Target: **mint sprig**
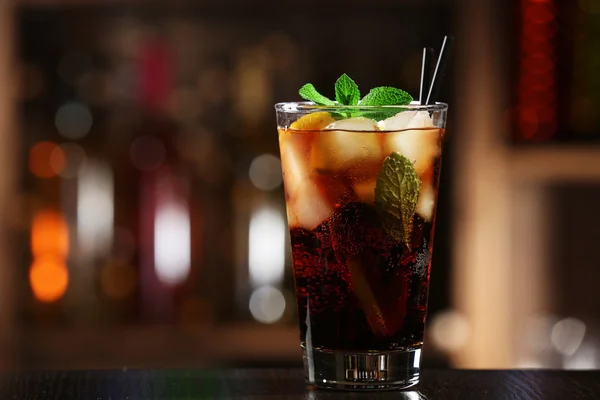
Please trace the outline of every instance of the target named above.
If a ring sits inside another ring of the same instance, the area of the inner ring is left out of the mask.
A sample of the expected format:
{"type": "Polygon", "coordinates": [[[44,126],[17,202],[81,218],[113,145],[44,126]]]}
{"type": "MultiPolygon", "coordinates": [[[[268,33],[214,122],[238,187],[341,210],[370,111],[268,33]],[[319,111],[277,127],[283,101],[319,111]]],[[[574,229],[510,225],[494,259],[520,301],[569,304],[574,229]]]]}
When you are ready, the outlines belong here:
{"type": "Polygon", "coordinates": [[[385,159],[377,178],[375,193],[375,203],[381,218],[382,224],[388,235],[395,240],[401,241],[410,249],[414,217],[421,186],[421,182],[411,161],[406,157],[394,151],[385,159]]]}
{"type": "Polygon", "coordinates": [[[374,88],[360,101],[360,106],[381,106],[404,105],[410,104],[413,100],[412,96],[405,91],[392,87],[383,86],[374,88]]]}
{"type": "Polygon", "coordinates": [[[360,91],[357,84],[345,73],[335,82],[335,92],[336,100],[339,104],[348,105],[357,105],[360,99],[360,91]]]}
{"type": "Polygon", "coordinates": [[[299,90],[299,94],[303,99],[314,102],[318,105],[327,106],[334,106],[335,102],[320,94],[316,89],[311,83],[307,83],[299,90]]]}
{"type": "MultiPolygon", "coordinates": [[[[384,119],[397,113],[397,110],[384,111],[380,112],[362,113],[350,107],[355,106],[394,106],[410,104],[413,100],[412,96],[408,93],[402,90],[392,87],[384,86],[371,89],[367,95],[360,99],[360,91],[357,84],[346,74],[342,74],[335,83],[335,102],[319,93],[313,85],[309,83],[305,84],[299,91],[300,96],[304,99],[315,103],[322,106],[334,106],[339,105],[350,106],[343,114],[348,117],[353,117],[362,115],[374,119],[384,119]]],[[[336,118],[341,118],[341,114],[336,114],[336,118]]]]}

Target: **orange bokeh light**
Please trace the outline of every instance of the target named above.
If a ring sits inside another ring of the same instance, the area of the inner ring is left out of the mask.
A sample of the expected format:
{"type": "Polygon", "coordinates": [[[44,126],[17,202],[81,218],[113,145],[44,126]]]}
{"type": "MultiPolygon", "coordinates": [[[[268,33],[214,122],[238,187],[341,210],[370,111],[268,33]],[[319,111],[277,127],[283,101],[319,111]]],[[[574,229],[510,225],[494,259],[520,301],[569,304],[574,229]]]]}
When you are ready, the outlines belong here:
{"type": "Polygon", "coordinates": [[[36,144],[30,149],[29,158],[29,168],[32,174],[41,178],[50,178],[55,176],[64,169],[65,161],[64,151],[55,143],[48,141],[44,141],[36,144]]]}
{"type": "Polygon", "coordinates": [[[34,257],[45,255],[52,255],[57,257],[66,258],[69,250],[69,236],[67,223],[62,215],[55,211],[48,210],[37,213],[33,219],[31,233],[31,249],[34,257]]]}
{"type": "Polygon", "coordinates": [[[69,280],[67,267],[64,262],[60,258],[51,256],[46,256],[35,259],[31,267],[29,273],[30,284],[34,295],[39,301],[46,302],[52,302],[58,300],[63,296],[67,289],[69,280]]]}

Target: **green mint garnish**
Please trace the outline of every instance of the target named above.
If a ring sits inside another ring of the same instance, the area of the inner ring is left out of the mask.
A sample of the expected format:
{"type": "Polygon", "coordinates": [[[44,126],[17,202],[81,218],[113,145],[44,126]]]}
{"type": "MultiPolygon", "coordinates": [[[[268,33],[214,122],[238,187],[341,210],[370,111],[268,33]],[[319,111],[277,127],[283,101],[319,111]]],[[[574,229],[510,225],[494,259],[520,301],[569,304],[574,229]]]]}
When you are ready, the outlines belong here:
{"type": "Polygon", "coordinates": [[[414,216],[421,186],[421,182],[410,159],[394,151],[385,159],[377,179],[375,191],[375,203],[380,215],[384,229],[395,240],[401,241],[410,248],[414,216]]]}
{"type": "Polygon", "coordinates": [[[375,87],[360,101],[360,106],[372,106],[405,105],[410,104],[413,100],[412,96],[403,90],[391,87],[375,87]]]}
{"type": "Polygon", "coordinates": [[[361,112],[351,106],[393,106],[410,104],[413,100],[412,96],[403,90],[391,87],[376,87],[360,100],[360,91],[357,85],[347,74],[343,74],[335,83],[335,102],[324,96],[319,93],[311,83],[306,84],[300,89],[299,93],[302,98],[322,106],[334,106],[338,105],[349,106],[339,113],[333,113],[335,119],[339,119],[346,117],[354,117],[362,115],[369,118],[378,120],[387,118],[396,114],[399,110],[393,109],[382,111],[377,111],[361,112]]]}
{"type": "Polygon", "coordinates": [[[335,102],[320,94],[315,88],[312,84],[308,83],[303,86],[299,91],[300,96],[304,99],[316,103],[317,105],[328,106],[334,106],[335,102]]]}
{"type": "Polygon", "coordinates": [[[336,100],[339,104],[346,105],[357,105],[360,99],[360,92],[358,86],[348,75],[344,74],[335,82],[335,92],[336,100]]]}

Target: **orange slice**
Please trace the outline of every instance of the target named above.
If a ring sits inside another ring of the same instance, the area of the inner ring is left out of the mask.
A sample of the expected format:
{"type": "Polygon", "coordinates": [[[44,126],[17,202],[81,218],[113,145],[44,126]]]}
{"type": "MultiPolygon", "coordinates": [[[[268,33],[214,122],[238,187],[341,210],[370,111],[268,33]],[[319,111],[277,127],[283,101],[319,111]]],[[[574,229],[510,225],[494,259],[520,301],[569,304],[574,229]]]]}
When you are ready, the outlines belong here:
{"type": "Polygon", "coordinates": [[[324,128],[335,121],[333,117],[327,112],[313,112],[315,113],[308,114],[301,117],[289,126],[291,129],[304,130],[319,130],[324,128]]]}

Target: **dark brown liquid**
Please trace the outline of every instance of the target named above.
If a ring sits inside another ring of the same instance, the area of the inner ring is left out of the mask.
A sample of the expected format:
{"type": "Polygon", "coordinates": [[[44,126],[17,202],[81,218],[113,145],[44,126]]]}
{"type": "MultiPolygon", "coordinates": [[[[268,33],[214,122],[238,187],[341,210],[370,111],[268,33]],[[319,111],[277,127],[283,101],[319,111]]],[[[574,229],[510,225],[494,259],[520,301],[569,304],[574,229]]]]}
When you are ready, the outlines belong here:
{"type": "Polygon", "coordinates": [[[399,350],[422,344],[429,282],[432,225],[415,215],[412,243],[410,248],[389,238],[382,228],[374,208],[363,203],[348,203],[337,207],[332,218],[311,231],[300,228],[292,228],[291,235],[297,299],[302,343],[310,347],[335,350],[374,351],[399,350]]]}

